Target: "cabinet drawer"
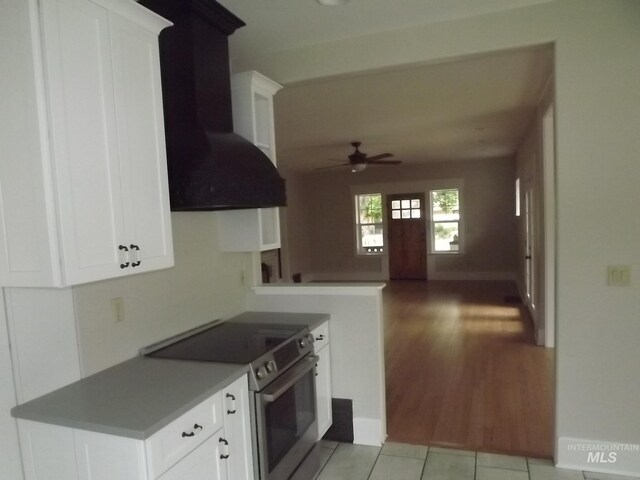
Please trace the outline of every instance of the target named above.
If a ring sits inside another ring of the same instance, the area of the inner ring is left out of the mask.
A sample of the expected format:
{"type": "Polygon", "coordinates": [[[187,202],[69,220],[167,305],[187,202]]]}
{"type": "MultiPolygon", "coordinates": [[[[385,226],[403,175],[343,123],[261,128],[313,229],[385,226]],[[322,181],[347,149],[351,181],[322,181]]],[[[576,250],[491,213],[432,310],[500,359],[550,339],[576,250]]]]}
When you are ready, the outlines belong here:
{"type": "Polygon", "coordinates": [[[311,332],[315,340],[314,347],[315,352],[317,352],[329,343],[329,322],[327,321],[317,327],[311,332]]]}
{"type": "Polygon", "coordinates": [[[146,442],[147,455],[149,463],[150,477],[156,478],[207,439],[223,426],[223,419],[221,394],[217,393],[192,409],[150,437],[146,442]]]}

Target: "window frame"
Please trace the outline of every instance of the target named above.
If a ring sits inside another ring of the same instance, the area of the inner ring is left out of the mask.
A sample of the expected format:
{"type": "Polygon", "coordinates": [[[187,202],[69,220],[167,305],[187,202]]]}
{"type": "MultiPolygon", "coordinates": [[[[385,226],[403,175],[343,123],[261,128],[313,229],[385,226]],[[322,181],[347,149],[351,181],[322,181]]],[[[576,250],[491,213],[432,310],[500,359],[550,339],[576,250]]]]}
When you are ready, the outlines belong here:
{"type": "Polygon", "coordinates": [[[463,194],[461,186],[442,186],[444,187],[430,189],[428,192],[429,232],[429,255],[460,255],[464,253],[464,242],[465,238],[463,226],[464,222],[463,207],[463,194]],[[434,220],[434,215],[433,206],[434,208],[433,195],[434,192],[446,191],[447,190],[456,190],[458,194],[458,220],[434,220]],[[458,250],[441,250],[439,251],[435,249],[435,225],[444,223],[458,223],[458,250]]]}
{"type": "Polygon", "coordinates": [[[386,235],[385,214],[386,214],[384,202],[385,202],[385,195],[381,192],[367,192],[363,193],[353,193],[354,205],[354,210],[355,219],[354,219],[356,242],[356,254],[363,256],[384,256],[386,253],[386,235]],[[369,223],[361,223],[360,218],[360,197],[364,196],[379,196],[381,203],[381,218],[379,222],[369,223]],[[366,247],[362,245],[362,226],[379,226],[382,231],[382,246],[378,247],[366,247]],[[381,251],[367,251],[368,248],[378,249],[381,251]]]}

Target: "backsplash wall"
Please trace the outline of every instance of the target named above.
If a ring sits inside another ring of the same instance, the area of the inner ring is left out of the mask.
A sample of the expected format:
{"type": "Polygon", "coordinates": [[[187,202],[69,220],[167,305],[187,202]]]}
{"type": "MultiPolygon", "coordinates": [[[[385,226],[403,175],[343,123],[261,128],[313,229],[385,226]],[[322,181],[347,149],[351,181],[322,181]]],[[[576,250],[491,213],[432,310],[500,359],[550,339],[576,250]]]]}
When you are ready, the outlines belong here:
{"type": "Polygon", "coordinates": [[[82,376],[89,375],[135,356],[141,347],[217,318],[228,318],[244,310],[246,287],[242,285],[241,276],[250,282],[252,257],[250,253],[221,253],[217,246],[216,213],[211,212],[181,213],[172,213],[175,264],[174,268],[79,286],[73,288],[82,376]],[[116,323],[110,300],[121,297],[124,302],[124,320],[116,323]]]}

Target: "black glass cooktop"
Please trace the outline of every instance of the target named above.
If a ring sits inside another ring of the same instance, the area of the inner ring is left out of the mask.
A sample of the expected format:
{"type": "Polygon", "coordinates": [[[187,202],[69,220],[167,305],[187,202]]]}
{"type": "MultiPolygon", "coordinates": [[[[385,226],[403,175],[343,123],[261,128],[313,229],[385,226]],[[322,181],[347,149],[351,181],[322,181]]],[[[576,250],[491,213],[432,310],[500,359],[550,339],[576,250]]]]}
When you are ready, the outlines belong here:
{"type": "Polygon", "coordinates": [[[234,322],[224,322],[211,328],[174,343],[148,354],[148,356],[163,358],[218,362],[248,364],[306,328],[302,325],[267,324],[234,322]]]}

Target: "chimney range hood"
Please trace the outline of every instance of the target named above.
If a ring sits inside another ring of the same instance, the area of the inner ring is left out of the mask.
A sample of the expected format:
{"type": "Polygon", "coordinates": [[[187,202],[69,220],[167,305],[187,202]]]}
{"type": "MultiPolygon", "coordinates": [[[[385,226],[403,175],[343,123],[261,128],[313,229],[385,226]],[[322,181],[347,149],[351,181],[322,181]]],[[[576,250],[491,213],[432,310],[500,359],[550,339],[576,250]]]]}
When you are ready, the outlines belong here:
{"type": "Polygon", "coordinates": [[[269,158],[250,142],[233,132],[228,44],[228,36],[246,24],[214,0],[141,0],[140,4],[173,22],[174,26],[166,29],[160,34],[160,57],[167,151],[171,211],[196,211],[223,210],[285,206],[286,200],[284,181],[269,158]]]}

